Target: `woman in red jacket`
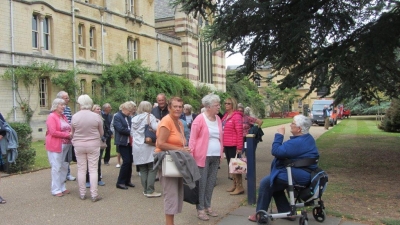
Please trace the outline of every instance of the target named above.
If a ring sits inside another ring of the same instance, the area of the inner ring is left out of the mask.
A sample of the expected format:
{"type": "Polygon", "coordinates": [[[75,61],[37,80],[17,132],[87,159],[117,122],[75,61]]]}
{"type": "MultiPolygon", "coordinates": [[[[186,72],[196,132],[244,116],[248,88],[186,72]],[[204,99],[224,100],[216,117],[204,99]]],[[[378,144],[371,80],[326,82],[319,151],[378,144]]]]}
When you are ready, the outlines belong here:
{"type": "MultiPolygon", "coordinates": [[[[232,98],[227,98],[225,101],[225,113],[222,119],[223,133],[223,142],[224,150],[228,164],[228,166],[231,158],[235,158],[236,154],[240,154],[238,156],[239,158],[243,148],[243,130],[242,113],[237,110],[237,103],[236,99],[232,98]]],[[[232,174],[233,180],[233,187],[227,190],[227,192],[232,192],[229,194],[233,195],[244,194],[244,189],[242,183],[242,174],[232,174]]]]}

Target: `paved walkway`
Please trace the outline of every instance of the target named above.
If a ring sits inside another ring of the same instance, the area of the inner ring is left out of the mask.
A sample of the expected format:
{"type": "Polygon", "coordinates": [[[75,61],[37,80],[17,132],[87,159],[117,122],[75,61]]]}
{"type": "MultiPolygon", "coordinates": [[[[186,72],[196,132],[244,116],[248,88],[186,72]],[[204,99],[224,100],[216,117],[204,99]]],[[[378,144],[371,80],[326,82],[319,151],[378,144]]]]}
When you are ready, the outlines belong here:
{"type": "MultiPolygon", "coordinates": [[[[0,206],[0,225],[22,225],[27,224],[31,225],[54,224],[66,225],[85,224],[132,224],[136,225],[153,224],[166,224],[163,212],[163,198],[147,198],[143,195],[139,176],[135,171],[132,180],[137,186],[124,191],[115,187],[119,169],[115,167],[117,158],[112,158],[109,166],[102,166],[103,180],[107,184],[99,189],[99,193],[104,199],[93,204],[89,199],[84,201],[80,200],[77,181],[67,181],[67,187],[72,193],[61,198],[52,196],[50,192],[50,170],[46,169],[36,172],[9,176],[1,178],[0,195],[7,200],[6,204],[0,206]]],[[[253,225],[257,224],[247,220],[247,216],[255,212],[255,206],[242,206],[246,201],[247,195],[231,196],[225,190],[233,184],[227,177],[227,164],[224,160],[218,175],[217,185],[214,190],[212,202],[212,208],[221,215],[206,222],[197,219],[195,206],[184,203],[183,212],[175,216],[175,225],[181,225],[194,224],[209,225],[253,225]]],[[[257,151],[257,185],[263,176],[269,173],[269,169],[272,158],[270,154],[271,143],[277,127],[264,128],[264,141],[259,143],[257,151]]],[[[328,217],[324,223],[329,225],[344,224],[348,225],[348,222],[342,222],[340,218],[328,217]]],[[[311,133],[317,139],[324,131],[323,127],[311,127],[311,133]]],[[[275,220],[273,224],[285,225],[299,223],[283,220],[275,220]]],[[[72,174],[76,175],[77,169],[76,164],[71,165],[72,174]]],[[[156,181],[156,191],[161,191],[160,183],[156,181]]],[[[310,213],[310,224],[317,224],[310,213]]],[[[287,133],[289,128],[287,124],[287,133]]],[[[287,134],[286,140],[290,134],[287,134]]]]}

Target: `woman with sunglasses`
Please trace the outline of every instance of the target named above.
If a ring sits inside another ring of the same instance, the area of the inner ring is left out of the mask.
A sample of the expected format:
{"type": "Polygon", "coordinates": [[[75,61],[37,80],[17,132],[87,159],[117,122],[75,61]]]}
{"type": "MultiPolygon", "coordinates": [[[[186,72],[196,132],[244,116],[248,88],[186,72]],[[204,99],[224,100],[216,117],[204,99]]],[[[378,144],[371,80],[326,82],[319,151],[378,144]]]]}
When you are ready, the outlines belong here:
{"type": "MultiPolygon", "coordinates": [[[[229,165],[231,158],[235,158],[236,154],[240,159],[242,153],[243,145],[243,122],[242,113],[237,110],[237,103],[236,99],[230,97],[226,99],[224,103],[225,107],[225,113],[222,119],[223,135],[223,142],[224,150],[228,164],[229,165]]],[[[233,187],[226,190],[232,195],[238,195],[244,193],[244,189],[242,183],[242,174],[232,174],[233,180],[233,187]]]]}

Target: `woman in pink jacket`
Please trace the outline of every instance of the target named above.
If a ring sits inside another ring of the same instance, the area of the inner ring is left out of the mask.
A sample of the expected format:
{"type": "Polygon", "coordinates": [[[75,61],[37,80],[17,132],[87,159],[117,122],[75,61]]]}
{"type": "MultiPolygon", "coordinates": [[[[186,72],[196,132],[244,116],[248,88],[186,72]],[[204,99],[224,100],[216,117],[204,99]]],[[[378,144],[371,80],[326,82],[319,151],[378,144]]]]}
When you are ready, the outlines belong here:
{"type": "Polygon", "coordinates": [[[189,145],[192,154],[198,166],[201,177],[199,181],[199,202],[196,206],[198,214],[198,218],[205,221],[209,220],[209,216],[218,217],[217,213],[211,209],[211,199],[217,176],[218,169],[223,151],[223,146],[222,124],[220,119],[217,115],[220,109],[220,99],[218,95],[212,94],[208,94],[202,100],[202,104],[204,105],[205,111],[196,117],[192,124],[189,145]]]}
{"type": "MultiPolygon", "coordinates": [[[[222,119],[223,133],[223,142],[224,150],[228,164],[229,165],[230,160],[238,154],[238,158],[241,157],[243,146],[243,126],[242,115],[237,109],[237,103],[236,99],[232,98],[227,98],[224,103],[226,111],[222,119]]],[[[226,190],[232,195],[238,195],[244,193],[244,189],[242,183],[242,174],[232,174],[233,180],[233,187],[226,190]]]]}
{"type": "Polygon", "coordinates": [[[71,192],[66,189],[65,183],[65,179],[67,175],[69,163],[65,160],[68,152],[72,150],[71,139],[72,135],[71,131],[71,127],[68,122],[68,120],[63,114],[66,105],[64,99],[57,98],[52,103],[51,112],[48,117],[46,123],[47,127],[46,138],[46,142],[45,147],[47,151],[49,162],[51,166],[51,176],[52,180],[51,185],[51,192],[53,196],[61,197],[65,194],[69,194],[71,192]]]}

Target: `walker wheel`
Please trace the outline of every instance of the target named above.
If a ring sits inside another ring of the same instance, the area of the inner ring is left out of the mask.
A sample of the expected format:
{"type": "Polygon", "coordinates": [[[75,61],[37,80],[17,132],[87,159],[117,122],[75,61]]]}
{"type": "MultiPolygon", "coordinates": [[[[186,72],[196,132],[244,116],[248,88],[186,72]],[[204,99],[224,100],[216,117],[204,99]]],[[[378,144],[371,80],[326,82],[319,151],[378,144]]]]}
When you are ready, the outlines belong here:
{"type": "Polygon", "coordinates": [[[326,215],[325,211],[320,207],[314,207],[313,210],[313,216],[315,220],[322,223],[325,219],[326,215]]]}
{"type": "Polygon", "coordinates": [[[308,225],[308,218],[305,216],[301,216],[303,217],[300,217],[299,221],[299,225],[308,225]]]}
{"type": "Polygon", "coordinates": [[[269,216],[267,212],[263,210],[258,210],[256,214],[257,222],[258,225],[268,225],[270,224],[270,220],[269,216]]]}

